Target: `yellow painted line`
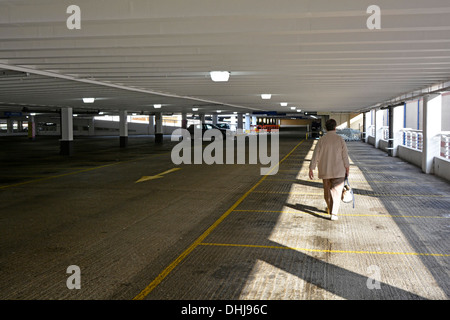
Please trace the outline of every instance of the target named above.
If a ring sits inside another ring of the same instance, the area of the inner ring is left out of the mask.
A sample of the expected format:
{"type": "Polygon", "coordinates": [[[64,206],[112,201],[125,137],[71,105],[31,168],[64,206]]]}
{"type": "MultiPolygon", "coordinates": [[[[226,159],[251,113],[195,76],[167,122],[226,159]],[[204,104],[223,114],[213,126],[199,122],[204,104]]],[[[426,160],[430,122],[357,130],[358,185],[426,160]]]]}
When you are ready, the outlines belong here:
{"type": "Polygon", "coordinates": [[[142,182],[156,179],[163,178],[163,176],[169,173],[174,172],[182,169],[180,168],[174,168],[169,170],[168,170],[159,174],[152,176],[144,176],[135,182],[135,183],[139,183],[142,182]]]}
{"type": "MultiPolygon", "coordinates": [[[[353,180],[349,179],[349,182],[354,183],[384,183],[391,184],[389,183],[395,184],[399,183],[404,184],[416,184],[416,182],[410,181],[391,181],[371,180],[353,180]]],[[[296,179],[268,179],[265,181],[279,181],[294,182],[298,181],[313,182],[320,182],[323,180],[319,179],[310,180],[296,179]]]]}
{"type": "Polygon", "coordinates": [[[46,177],[38,179],[31,180],[14,184],[4,186],[0,186],[0,189],[4,189],[14,187],[25,185],[33,183],[40,182],[44,181],[58,178],[77,174],[87,172],[98,169],[116,165],[120,164],[125,162],[116,162],[118,163],[114,163],[100,166],[92,168],[85,169],[67,173],[51,176],[46,177]]]}
{"type": "MultiPolygon", "coordinates": [[[[373,193],[375,194],[356,194],[356,196],[366,196],[383,197],[387,197],[391,196],[396,197],[450,197],[450,195],[444,195],[422,194],[377,194],[373,193]]],[[[315,193],[297,192],[293,192],[271,191],[260,191],[258,190],[253,192],[258,193],[269,193],[280,194],[301,195],[310,195],[323,196],[323,193],[315,193]]]]}
{"type": "Polygon", "coordinates": [[[158,286],[171,272],[175,268],[197,247],[198,247],[209,234],[229,215],[235,210],[237,206],[245,200],[249,194],[255,190],[266,178],[271,172],[273,170],[289,157],[305,140],[303,140],[295,146],[284,158],[279,161],[277,165],[270,170],[267,175],[263,176],[257,183],[242,196],[215,222],[199,237],[183,252],[158,275],[155,279],[136,296],[133,300],[142,300],[158,286]]]}
{"type": "MultiPolygon", "coordinates": [[[[420,218],[441,219],[449,219],[450,215],[448,216],[427,216],[405,215],[401,215],[379,214],[346,214],[342,213],[338,215],[341,216],[346,216],[369,217],[384,217],[391,218],[389,217],[398,218],[420,218]]],[[[235,212],[251,212],[272,213],[276,213],[299,214],[308,214],[310,215],[311,213],[303,211],[285,211],[279,210],[281,211],[273,210],[240,210],[236,209],[235,212]]],[[[330,215],[323,213],[313,213],[315,214],[327,217],[330,215]]]]}
{"type": "Polygon", "coordinates": [[[27,181],[8,185],[2,186],[0,186],[0,190],[3,189],[9,188],[16,187],[29,184],[45,181],[58,178],[74,175],[91,171],[100,169],[117,165],[135,161],[138,161],[152,157],[170,154],[168,153],[164,153],[162,154],[152,155],[148,157],[127,160],[103,165],[91,168],[88,168],[67,173],[60,174],[32,180],[27,181]]]}
{"type": "Polygon", "coordinates": [[[279,246],[251,245],[247,244],[235,244],[213,243],[202,243],[199,245],[206,246],[210,246],[233,247],[254,248],[275,249],[291,250],[298,251],[312,252],[335,253],[363,254],[378,255],[402,255],[425,256],[449,257],[450,254],[427,253],[407,252],[394,252],[372,251],[350,250],[338,250],[320,249],[302,248],[279,246]]]}

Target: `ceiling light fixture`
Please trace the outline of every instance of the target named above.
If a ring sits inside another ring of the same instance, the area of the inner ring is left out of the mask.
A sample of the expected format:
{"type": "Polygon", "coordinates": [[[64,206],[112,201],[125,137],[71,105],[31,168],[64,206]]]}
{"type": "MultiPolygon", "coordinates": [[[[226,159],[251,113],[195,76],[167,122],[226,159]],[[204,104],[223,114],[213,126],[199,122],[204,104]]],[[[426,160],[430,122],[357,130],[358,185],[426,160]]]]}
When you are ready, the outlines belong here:
{"type": "Polygon", "coordinates": [[[226,71],[211,71],[210,74],[212,81],[217,82],[226,82],[228,81],[230,76],[230,72],[226,71]]]}
{"type": "Polygon", "coordinates": [[[160,104],[154,104],[154,108],[157,109],[161,108],[163,106],[160,104]]]}
{"type": "Polygon", "coordinates": [[[297,108],[295,107],[291,107],[291,110],[295,110],[297,108]]]}
{"type": "Polygon", "coordinates": [[[83,98],[83,102],[86,103],[94,103],[95,99],[96,98],[83,98]]]}
{"type": "Polygon", "coordinates": [[[198,111],[198,108],[192,108],[192,111],[198,111]]]}
{"type": "Polygon", "coordinates": [[[286,102],[282,102],[279,104],[283,107],[285,107],[289,104],[286,102]]]}
{"type": "Polygon", "coordinates": [[[271,94],[261,94],[261,98],[265,100],[267,100],[271,99],[271,94]]]}

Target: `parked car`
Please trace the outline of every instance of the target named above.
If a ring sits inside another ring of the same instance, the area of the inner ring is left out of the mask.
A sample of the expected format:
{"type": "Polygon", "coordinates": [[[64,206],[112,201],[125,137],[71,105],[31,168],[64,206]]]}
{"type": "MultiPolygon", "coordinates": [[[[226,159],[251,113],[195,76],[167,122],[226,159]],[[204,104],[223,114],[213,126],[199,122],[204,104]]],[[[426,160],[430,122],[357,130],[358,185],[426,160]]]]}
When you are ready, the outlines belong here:
{"type": "Polygon", "coordinates": [[[218,123],[217,126],[218,127],[222,129],[230,130],[231,128],[229,124],[227,123],[218,123]]]}
{"type": "Polygon", "coordinates": [[[194,130],[198,130],[201,129],[202,131],[202,137],[203,137],[205,132],[209,130],[215,129],[221,132],[224,140],[226,138],[228,134],[226,129],[224,129],[212,124],[207,124],[203,123],[203,124],[190,125],[187,129],[190,134],[192,139],[194,136],[194,130]]]}

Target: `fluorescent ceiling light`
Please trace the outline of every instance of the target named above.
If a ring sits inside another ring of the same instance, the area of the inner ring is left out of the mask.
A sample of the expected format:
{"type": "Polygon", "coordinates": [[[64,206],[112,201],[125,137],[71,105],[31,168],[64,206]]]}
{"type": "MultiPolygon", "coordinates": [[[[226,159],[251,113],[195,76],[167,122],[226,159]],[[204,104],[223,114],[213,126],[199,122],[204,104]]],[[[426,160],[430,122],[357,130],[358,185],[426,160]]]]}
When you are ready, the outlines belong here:
{"type": "Polygon", "coordinates": [[[154,104],[154,108],[157,109],[161,108],[163,106],[160,104],[154,104]]]}
{"type": "Polygon", "coordinates": [[[83,98],[83,102],[86,103],[94,103],[95,99],[96,98],[83,98]]]}
{"type": "Polygon", "coordinates": [[[295,110],[297,108],[295,107],[291,107],[291,110],[295,110]]]}
{"type": "Polygon", "coordinates": [[[192,111],[198,111],[198,108],[192,108],[192,111]]]}
{"type": "Polygon", "coordinates": [[[271,94],[261,94],[261,98],[265,100],[267,100],[271,99],[271,94]]]}
{"type": "Polygon", "coordinates": [[[217,110],[217,113],[221,113],[221,110],[217,110]]]}
{"type": "Polygon", "coordinates": [[[298,108],[297,112],[301,112],[300,108],[299,110],[298,108]]]}
{"type": "Polygon", "coordinates": [[[285,102],[281,102],[280,105],[283,107],[285,107],[289,104],[285,102]]]}
{"type": "Polygon", "coordinates": [[[226,82],[228,81],[230,76],[230,72],[226,71],[211,71],[210,74],[212,81],[217,82],[226,82]]]}

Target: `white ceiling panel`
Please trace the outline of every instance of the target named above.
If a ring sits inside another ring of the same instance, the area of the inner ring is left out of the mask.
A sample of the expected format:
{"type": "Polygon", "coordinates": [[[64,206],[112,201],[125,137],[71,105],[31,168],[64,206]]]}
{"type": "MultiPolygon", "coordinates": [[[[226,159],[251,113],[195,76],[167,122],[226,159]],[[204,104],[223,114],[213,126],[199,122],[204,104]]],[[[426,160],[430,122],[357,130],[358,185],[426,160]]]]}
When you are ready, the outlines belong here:
{"type": "Polygon", "coordinates": [[[378,1],[350,0],[136,0],[73,1],[59,0],[0,0],[0,69],[27,72],[28,76],[0,76],[0,105],[17,105],[85,108],[118,110],[153,111],[153,103],[163,103],[163,111],[176,112],[189,110],[195,105],[203,106],[205,112],[216,109],[245,112],[258,110],[287,111],[291,105],[305,110],[327,112],[357,111],[408,92],[450,80],[450,2],[446,0],[382,0],[378,1]],[[374,3],[381,8],[381,30],[368,30],[366,23],[370,15],[365,10],[374,3]],[[70,15],[66,11],[70,4],[81,8],[81,30],[68,30],[66,23],[70,15]],[[232,72],[228,83],[213,83],[208,75],[211,70],[226,70],[232,72]],[[83,105],[81,98],[87,95],[98,97],[94,105],[83,105]],[[272,93],[272,100],[261,100],[260,93],[272,93]],[[279,102],[289,102],[289,107],[281,107],[279,102]]]}

